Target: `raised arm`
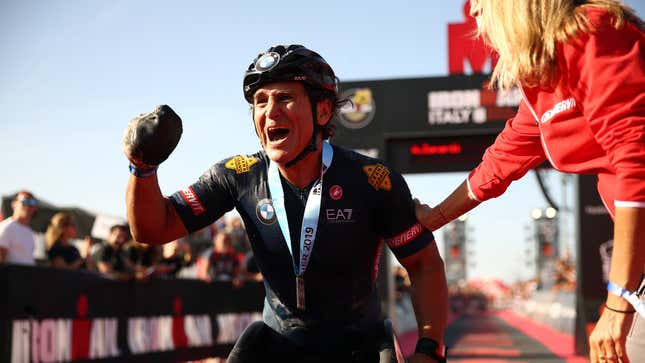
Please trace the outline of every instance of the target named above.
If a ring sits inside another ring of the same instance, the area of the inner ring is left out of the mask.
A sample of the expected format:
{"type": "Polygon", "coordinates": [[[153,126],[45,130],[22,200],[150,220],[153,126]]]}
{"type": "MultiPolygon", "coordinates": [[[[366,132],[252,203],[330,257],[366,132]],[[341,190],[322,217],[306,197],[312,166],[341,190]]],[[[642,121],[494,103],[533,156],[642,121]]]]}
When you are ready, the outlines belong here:
{"type": "Polygon", "coordinates": [[[126,206],[128,219],[133,237],[138,242],[150,244],[160,244],[174,240],[188,233],[170,200],[162,195],[159,186],[156,173],[158,165],[167,159],[178,143],[182,132],[182,123],[178,115],[169,106],[163,105],[157,107],[153,112],[141,115],[130,121],[123,138],[123,151],[131,163],[130,168],[132,174],[129,180],[126,192],[126,206]]]}
{"type": "Polygon", "coordinates": [[[129,180],[126,192],[126,202],[127,216],[133,237],[137,242],[152,244],[162,244],[189,234],[169,198],[163,196],[160,190],[156,174],[148,177],[137,177],[132,175],[129,180]]]}

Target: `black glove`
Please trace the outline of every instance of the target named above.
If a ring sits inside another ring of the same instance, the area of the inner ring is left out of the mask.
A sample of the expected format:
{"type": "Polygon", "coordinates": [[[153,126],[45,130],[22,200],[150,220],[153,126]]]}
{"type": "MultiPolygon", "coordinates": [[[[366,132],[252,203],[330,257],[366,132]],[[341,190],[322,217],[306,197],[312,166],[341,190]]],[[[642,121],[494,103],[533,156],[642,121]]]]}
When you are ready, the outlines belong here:
{"type": "Polygon", "coordinates": [[[167,105],[160,105],[152,112],[140,115],[130,121],[125,131],[123,138],[123,148],[125,154],[132,164],[138,167],[155,167],[168,158],[171,153],[179,142],[182,132],[182,122],[179,116],[167,105]]]}

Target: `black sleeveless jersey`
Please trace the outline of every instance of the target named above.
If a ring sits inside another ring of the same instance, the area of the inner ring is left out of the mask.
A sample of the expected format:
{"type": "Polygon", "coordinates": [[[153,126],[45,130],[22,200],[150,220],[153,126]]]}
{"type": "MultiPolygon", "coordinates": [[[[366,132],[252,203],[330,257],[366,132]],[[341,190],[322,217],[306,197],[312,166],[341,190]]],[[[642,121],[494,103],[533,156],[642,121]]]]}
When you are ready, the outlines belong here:
{"type": "MultiPolygon", "coordinates": [[[[267,178],[269,159],[263,151],[250,156],[236,156],[216,164],[204,173],[196,183],[174,194],[170,198],[187,229],[192,232],[207,226],[232,208],[236,208],[244,222],[256,262],[263,275],[266,292],[263,320],[272,328],[295,341],[320,345],[319,335],[324,334],[326,343],[333,340],[328,334],[342,340],[344,330],[361,330],[380,320],[380,310],[375,291],[375,281],[383,243],[387,244],[398,259],[412,255],[434,241],[433,234],[417,222],[412,199],[407,185],[401,175],[386,166],[380,161],[334,145],[334,152],[331,166],[324,175],[318,229],[308,266],[304,274],[306,307],[303,312],[296,306],[296,281],[292,257],[286,245],[271,202],[267,178]]],[[[299,261],[300,231],[308,190],[300,191],[283,180],[285,203],[295,260],[299,261]]]]}

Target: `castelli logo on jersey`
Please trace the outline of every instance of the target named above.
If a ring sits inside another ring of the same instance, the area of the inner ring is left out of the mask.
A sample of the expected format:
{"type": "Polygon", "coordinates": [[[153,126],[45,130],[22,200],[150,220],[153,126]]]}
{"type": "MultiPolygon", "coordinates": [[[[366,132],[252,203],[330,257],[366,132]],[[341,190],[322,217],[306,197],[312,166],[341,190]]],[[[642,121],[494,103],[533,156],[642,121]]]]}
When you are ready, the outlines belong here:
{"type": "Polygon", "coordinates": [[[334,200],[338,200],[342,198],[343,194],[343,190],[341,186],[337,185],[334,185],[330,188],[329,193],[330,197],[334,200]]]}
{"type": "Polygon", "coordinates": [[[180,191],[183,198],[191,209],[194,215],[197,216],[205,212],[206,211],[204,207],[199,198],[192,188],[193,187],[188,187],[180,191]]]}
{"type": "Polygon", "coordinates": [[[247,173],[254,164],[258,163],[258,159],[254,157],[239,155],[232,158],[225,163],[225,167],[232,170],[235,170],[237,174],[247,173]]]}

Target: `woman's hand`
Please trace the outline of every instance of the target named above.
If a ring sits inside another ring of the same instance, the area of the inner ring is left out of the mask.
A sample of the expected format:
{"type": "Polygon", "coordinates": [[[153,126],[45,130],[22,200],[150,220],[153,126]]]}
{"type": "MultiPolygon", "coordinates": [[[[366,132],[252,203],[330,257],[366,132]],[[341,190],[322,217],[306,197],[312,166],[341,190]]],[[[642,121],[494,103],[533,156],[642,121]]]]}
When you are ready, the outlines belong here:
{"type": "Polygon", "coordinates": [[[605,308],[602,314],[591,334],[589,338],[590,352],[590,359],[591,363],[612,363],[614,362],[631,363],[626,355],[626,340],[634,315],[633,313],[618,313],[605,308]]]}
{"type": "Polygon", "coordinates": [[[431,231],[435,231],[450,221],[445,218],[438,208],[432,208],[426,204],[422,204],[419,200],[415,198],[414,200],[415,206],[415,210],[416,216],[418,221],[431,231]]]}

